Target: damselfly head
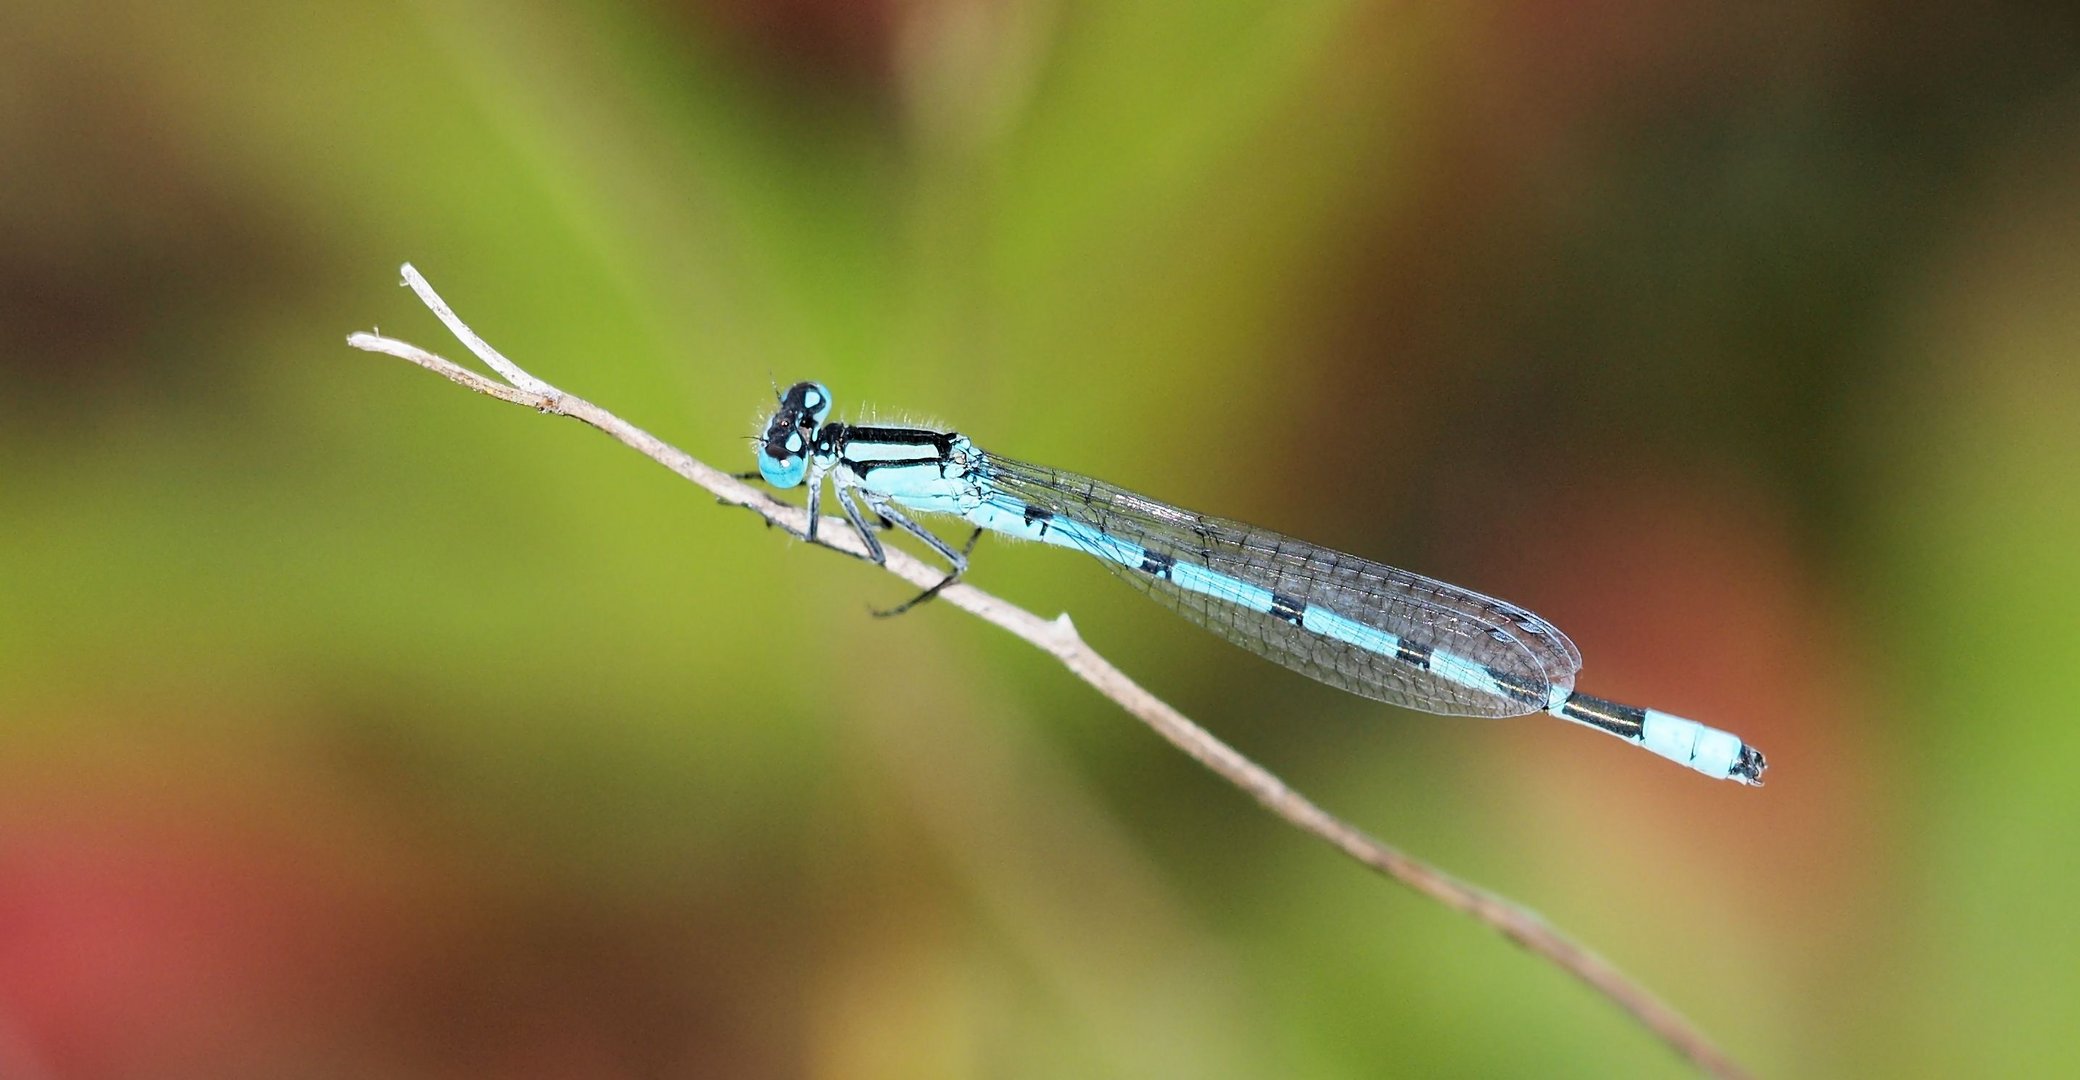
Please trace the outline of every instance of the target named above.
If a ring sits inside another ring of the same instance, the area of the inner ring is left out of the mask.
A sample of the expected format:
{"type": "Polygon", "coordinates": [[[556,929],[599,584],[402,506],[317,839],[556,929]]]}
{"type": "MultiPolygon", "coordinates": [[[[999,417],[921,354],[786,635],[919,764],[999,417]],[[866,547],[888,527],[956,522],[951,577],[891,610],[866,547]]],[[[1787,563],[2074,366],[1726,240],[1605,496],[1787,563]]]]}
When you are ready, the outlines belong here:
{"type": "Polygon", "coordinates": [[[757,456],[761,476],[776,488],[789,488],[799,485],[806,476],[809,455],[818,430],[829,413],[831,398],[826,388],[819,383],[801,382],[791,387],[783,394],[759,441],[757,456]]]}

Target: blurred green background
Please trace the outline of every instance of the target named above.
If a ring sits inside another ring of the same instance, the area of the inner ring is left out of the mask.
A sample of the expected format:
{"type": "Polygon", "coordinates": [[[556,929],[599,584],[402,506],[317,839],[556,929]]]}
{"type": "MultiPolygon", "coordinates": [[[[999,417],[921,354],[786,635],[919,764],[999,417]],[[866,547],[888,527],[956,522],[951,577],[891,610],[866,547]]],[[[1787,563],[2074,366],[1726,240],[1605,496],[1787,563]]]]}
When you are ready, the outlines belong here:
{"type": "Polygon", "coordinates": [[[76,5],[28,2],[0,32],[0,1076],[312,1077],[1681,1075],[1677,1059],[1565,975],[1272,821],[1030,648],[944,605],[880,623],[901,583],[767,530],[595,433],[488,400],[342,342],[369,327],[463,356],[396,279],[408,259],[509,356],[723,468],[742,468],[773,382],[827,381],[844,417],[940,419],[993,447],[1508,596],[1560,622],[1588,655],[1583,689],[1726,726],[1770,753],[1769,787],[1743,791],[1552,720],[1450,721],[1374,706],[1236,651],[1060,551],[983,541],[975,581],[1048,616],[1062,610],[1127,671],[1342,815],[1536,909],[1653,987],[1753,1067],[1771,1075],[2053,1075],[2080,1070],[2080,782],[2080,363],[2080,32],[2057,7],[1673,4],[1052,3],[1042,0],[76,5]]]}

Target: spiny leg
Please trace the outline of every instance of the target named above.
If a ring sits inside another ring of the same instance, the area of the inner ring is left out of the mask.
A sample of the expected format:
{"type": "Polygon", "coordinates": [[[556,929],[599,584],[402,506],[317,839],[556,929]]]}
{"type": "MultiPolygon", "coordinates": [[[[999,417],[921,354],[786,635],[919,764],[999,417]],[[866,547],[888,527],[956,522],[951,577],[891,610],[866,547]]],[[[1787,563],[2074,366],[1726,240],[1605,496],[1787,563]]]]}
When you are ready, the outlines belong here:
{"type": "MultiPolygon", "coordinates": [[[[766,528],[778,528],[793,538],[830,549],[854,558],[881,564],[886,561],[878,543],[862,526],[862,520],[855,512],[849,515],[855,528],[859,529],[868,551],[864,553],[847,550],[827,542],[817,535],[817,524],[820,519],[820,487],[811,487],[808,502],[809,525],[807,531],[799,531],[762,512],[760,507],[730,499],[717,498],[718,505],[739,506],[759,514],[766,528]]],[[[768,493],[764,493],[769,505],[792,509],[792,505],[768,493]]],[[[763,473],[753,472],[733,475],[737,478],[749,481],[763,481],[763,473]]]]}
{"type": "MultiPolygon", "coordinates": [[[[835,487],[835,494],[847,520],[868,550],[868,559],[878,565],[886,565],[885,553],[873,530],[867,524],[848,487],[840,485],[835,487]]],[[[812,509],[812,530],[813,526],[813,513],[812,509]]]]}
{"type": "Polygon", "coordinates": [[[917,537],[946,560],[950,568],[948,574],[935,584],[915,597],[892,609],[872,611],[877,618],[894,617],[934,598],[960,578],[967,568],[967,556],[971,554],[984,529],[977,527],[958,552],[939,537],[903,515],[885,500],[870,500],[870,507],[892,524],[917,537]]]}
{"type": "MultiPolygon", "coordinates": [[[[736,480],[764,483],[764,475],[760,472],[755,470],[747,472],[730,474],[736,480]]],[[[873,528],[885,531],[893,527],[886,517],[877,513],[873,528]]],[[[721,505],[730,506],[746,506],[736,500],[717,497],[716,502],[721,505]]],[[[785,506],[790,505],[779,499],[768,494],[768,501],[775,506],[785,506]]],[[[790,535],[820,543],[812,537],[808,537],[789,529],[790,535]]],[[[767,519],[768,528],[777,525],[772,519],[767,519]]],[[[746,509],[757,509],[747,505],[746,509]]]]}

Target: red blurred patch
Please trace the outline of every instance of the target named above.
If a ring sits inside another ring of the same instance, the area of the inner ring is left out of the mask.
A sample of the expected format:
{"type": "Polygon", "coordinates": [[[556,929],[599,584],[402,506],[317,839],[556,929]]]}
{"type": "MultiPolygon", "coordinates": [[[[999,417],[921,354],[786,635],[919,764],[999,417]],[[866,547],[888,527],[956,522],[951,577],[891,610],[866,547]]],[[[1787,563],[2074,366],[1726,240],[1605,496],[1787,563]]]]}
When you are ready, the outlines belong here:
{"type": "Polygon", "coordinates": [[[469,845],[473,833],[399,800],[397,792],[346,782],[309,758],[236,760],[221,747],[153,747],[122,765],[88,755],[0,779],[0,1077],[133,1077],[353,1075],[396,1077],[599,1077],[773,1074],[794,1053],[785,944],[805,937],[773,903],[753,904],[711,881],[705,901],[573,888],[536,860],[469,845]]]}
{"type": "Polygon", "coordinates": [[[0,1006],[49,1067],[66,1076],[203,1075],[269,1060],[300,1060],[303,1046],[338,1041],[324,1029],[365,1009],[409,956],[424,949],[427,908],[453,905],[438,879],[361,839],[335,846],[315,843],[327,829],[327,808],[277,791],[180,789],[181,774],[136,767],[38,784],[13,777],[0,834],[0,1006]]]}

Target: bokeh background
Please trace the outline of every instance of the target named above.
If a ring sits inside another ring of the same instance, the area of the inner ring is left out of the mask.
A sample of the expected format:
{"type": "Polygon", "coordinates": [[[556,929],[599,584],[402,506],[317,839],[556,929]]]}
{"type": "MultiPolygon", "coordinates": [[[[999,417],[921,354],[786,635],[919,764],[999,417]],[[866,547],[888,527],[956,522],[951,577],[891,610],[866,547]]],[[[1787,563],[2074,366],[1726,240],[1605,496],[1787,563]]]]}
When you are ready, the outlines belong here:
{"type": "Polygon", "coordinates": [[[983,444],[1512,597],[1568,628],[1589,659],[1582,687],[1735,729],[1771,755],[1766,789],[1712,782],[1564,723],[1441,721],[1345,696],[1233,650],[1060,551],[983,541],[975,581],[1081,630],[1154,690],[1364,828],[1540,910],[1658,991],[1752,1067],[1772,1075],[2055,1075],[2080,1069],[2080,701],[2080,33],[2054,5],[1664,4],[1067,3],[1044,0],[30,4],[0,29],[0,1074],[9,1077],[847,1077],[1681,1075],[1681,1063],[1569,978],[1273,822],[1031,649],[945,606],[876,622],[904,585],[765,529],[593,432],[481,398],[342,340],[370,326],[462,356],[396,278],[409,259],[510,356],[720,466],[740,469],[774,381],[825,380],[846,417],[941,419],[983,444]]]}

